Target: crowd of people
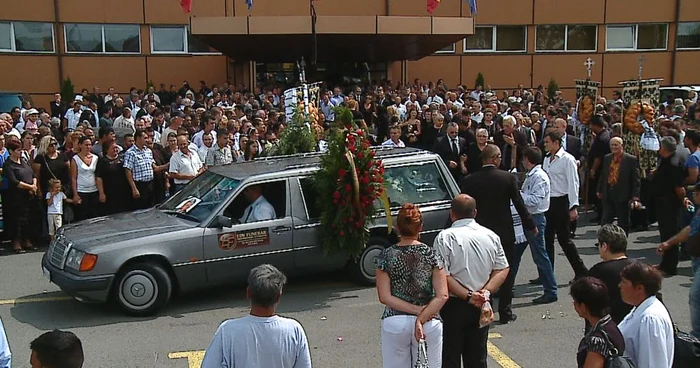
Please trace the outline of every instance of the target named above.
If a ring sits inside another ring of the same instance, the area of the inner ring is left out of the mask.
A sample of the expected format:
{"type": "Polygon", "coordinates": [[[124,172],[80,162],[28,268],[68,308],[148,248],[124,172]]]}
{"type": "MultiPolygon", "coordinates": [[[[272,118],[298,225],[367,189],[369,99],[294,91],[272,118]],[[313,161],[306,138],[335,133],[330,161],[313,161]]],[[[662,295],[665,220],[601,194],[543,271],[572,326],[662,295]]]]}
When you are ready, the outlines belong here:
{"type": "MultiPolygon", "coordinates": [[[[692,91],[687,100],[670,98],[659,107],[659,132],[652,132],[659,145],[657,170],[648,172],[639,169],[638,158],[626,152],[622,124],[624,101],[618,91],[611,100],[599,96],[587,130],[577,121],[574,102],[565,100],[559,91],[550,95],[542,88],[518,88],[498,94],[486,86],[448,88],[442,80],[426,83],[416,80],[406,85],[384,82],[347,89],[327,88],[320,94],[318,118],[310,123],[322,151],[325,137],[335,120],[334,108],[342,105],[351,109],[359,126],[366,130],[375,145],[422,148],[439,154],[463,191],[452,203],[451,226],[439,234],[434,245],[423,245],[417,238],[422,221],[419,208],[406,203],[397,219],[401,242],[387,249],[378,260],[377,287],[380,301],[387,306],[382,323],[382,349],[385,368],[415,363],[417,343],[425,338],[431,367],[485,367],[488,327],[491,295],[498,298],[499,323],[507,324],[518,319],[512,309],[513,287],[522,255],[529,246],[540,277],[529,282],[543,285],[544,294],[532,301],[541,305],[559,300],[554,272],[555,236],[572,268],[571,292],[576,310],[590,327],[579,349],[578,366],[602,367],[602,360],[612,348],[630,357],[638,367],[669,367],[674,358],[671,319],[656,296],[661,286],[661,275],[675,275],[681,253],[692,256],[695,278],[690,294],[692,332],[700,337],[700,255],[689,245],[700,232],[700,220],[691,212],[696,199],[688,189],[697,184],[700,161],[700,110],[692,91]],[[658,247],[664,258],[656,268],[625,258],[627,235],[636,228],[646,228],[657,220],[662,243],[658,247]],[[598,246],[603,262],[588,270],[574,243],[579,209],[592,205],[599,225],[598,246]],[[590,148],[581,132],[592,132],[590,148]]],[[[133,89],[124,97],[110,89],[108,94],[85,90],[67,102],[58,93],[48,109],[36,109],[28,103],[0,116],[4,235],[16,253],[35,249],[65,222],[150,207],[163,201],[209,167],[253,160],[270,152],[287,125],[280,88],[246,90],[227,83],[209,86],[202,80],[197,90],[184,81],[182,87],[133,89]]],[[[272,266],[252,269],[248,292],[253,306],[250,318],[224,323],[218,330],[202,366],[231,366],[235,362],[266,358],[229,339],[241,329],[289,336],[278,349],[288,358],[250,366],[288,367],[311,366],[302,327],[273,315],[285,278],[272,266]]]]}

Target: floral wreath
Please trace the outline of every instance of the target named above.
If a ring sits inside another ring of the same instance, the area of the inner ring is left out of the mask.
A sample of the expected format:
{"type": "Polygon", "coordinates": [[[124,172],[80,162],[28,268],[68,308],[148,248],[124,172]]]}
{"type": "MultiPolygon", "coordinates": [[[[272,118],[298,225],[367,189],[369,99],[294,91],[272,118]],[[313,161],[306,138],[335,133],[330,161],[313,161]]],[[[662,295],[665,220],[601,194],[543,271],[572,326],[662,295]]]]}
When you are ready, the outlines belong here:
{"type": "Polygon", "coordinates": [[[372,221],[376,211],[375,202],[380,198],[384,204],[390,231],[392,227],[387,195],[384,186],[384,167],[382,161],[375,158],[375,153],[371,148],[366,132],[358,127],[353,121],[352,113],[348,108],[340,107],[335,110],[336,124],[329,137],[328,152],[321,158],[321,168],[315,175],[318,205],[321,210],[321,243],[326,254],[341,251],[356,257],[362,253],[369,238],[368,226],[372,221]]]}
{"type": "Polygon", "coordinates": [[[624,120],[625,128],[635,134],[640,135],[646,131],[641,121],[646,121],[649,125],[653,124],[655,113],[654,107],[647,103],[641,101],[637,101],[630,104],[625,113],[624,120]]]}

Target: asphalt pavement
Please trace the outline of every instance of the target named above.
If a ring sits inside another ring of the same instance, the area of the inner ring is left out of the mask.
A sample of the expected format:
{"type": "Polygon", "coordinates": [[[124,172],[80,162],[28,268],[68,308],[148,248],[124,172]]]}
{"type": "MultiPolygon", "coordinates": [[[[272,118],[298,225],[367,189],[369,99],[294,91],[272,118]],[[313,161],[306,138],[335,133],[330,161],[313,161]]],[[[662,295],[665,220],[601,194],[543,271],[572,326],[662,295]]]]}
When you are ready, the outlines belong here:
{"type": "MultiPolygon", "coordinates": [[[[44,331],[61,329],[73,331],[82,339],[86,356],[86,367],[151,367],[198,368],[203,352],[220,322],[245,315],[247,310],[244,287],[236,286],[215,289],[176,298],[157,316],[148,318],[135,318],[124,316],[114,307],[102,305],[86,305],[70,299],[43,278],[40,266],[41,252],[15,255],[0,251],[0,315],[5,325],[13,353],[13,367],[29,367],[29,343],[44,331]]],[[[356,286],[339,272],[292,279],[283,296],[279,309],[280,314],[299,320],[305,328],[309,340],[314,367],[381,367],[380,340],[380,318],[383,307],[378,301],[375,289],[356,286]]],[[[574,275],[559,247],[556,262],[556,274],[559,285],[559,302],[543,306],[533,305],[530,300],[541,294],[541,287],[527,284],[527,280],[536,277],[536,269],[527,251],[516,282],[515,311],[519,317],[515,323],[491,328],[489,367],[575,367],[575,352],[582,334],[583,322],[573,309],[567,284],[574,275]]],[[[664,298],[675,320],[684,331],[689,329],[688,293],[691,282],[690,262],[686,261],[679,265],[679,275],[664,280],[663,288],[664,298]]],[[[653,263],[660,259],[654,252],[659,233],[653,226],[650,231],[631,234],[628,254],[632,258],[641,258],[653,263]]],[[[599,261],[594,243],[596,226],[590,226],[583,218],[575,242],[587,266],[591,266],[599,261]]]]}

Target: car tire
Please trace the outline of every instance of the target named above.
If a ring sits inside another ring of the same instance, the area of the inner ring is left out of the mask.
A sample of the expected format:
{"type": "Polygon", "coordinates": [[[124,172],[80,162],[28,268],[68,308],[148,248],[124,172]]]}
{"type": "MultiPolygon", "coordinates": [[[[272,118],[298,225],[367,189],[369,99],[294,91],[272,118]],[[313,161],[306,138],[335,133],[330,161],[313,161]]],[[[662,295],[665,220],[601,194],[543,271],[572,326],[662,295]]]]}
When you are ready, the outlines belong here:
{"type": "Polygon", "coordinates": [[[166,305],[172,294],[172,281],[169,275],[160,265],[153,263],[136,263],[126,267],[120,274],[114,286],[114,298],[117,303],[126,314],[134,316],[149,316],[154,314],[166,305]]]}
{"type": "Polygon", "coordinates": [[[354,275],[357,282],[362,285],[372,286],[376,284],[376,272],[377,268],[375,263],[376,259],[384,249],[391,245],[389,243],[386,239],[379,237],[371,237],[368,241],[366,247],[360,256],[356,261],[351,262],[351,267],[353,267],[354,275]]]}

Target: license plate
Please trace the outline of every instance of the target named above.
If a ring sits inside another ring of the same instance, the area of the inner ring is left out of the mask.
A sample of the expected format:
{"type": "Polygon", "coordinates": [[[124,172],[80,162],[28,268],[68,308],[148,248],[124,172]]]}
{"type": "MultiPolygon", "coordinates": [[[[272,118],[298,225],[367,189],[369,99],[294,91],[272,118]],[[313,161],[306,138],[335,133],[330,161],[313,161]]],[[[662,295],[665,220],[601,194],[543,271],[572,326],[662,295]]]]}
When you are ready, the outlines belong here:
{"type": "Polygon", "coordinates": [[[51,282],[51,276],[50,272],[46,267],[42,266],[42,272],[44,277],[50,282],[51,282]]]}

